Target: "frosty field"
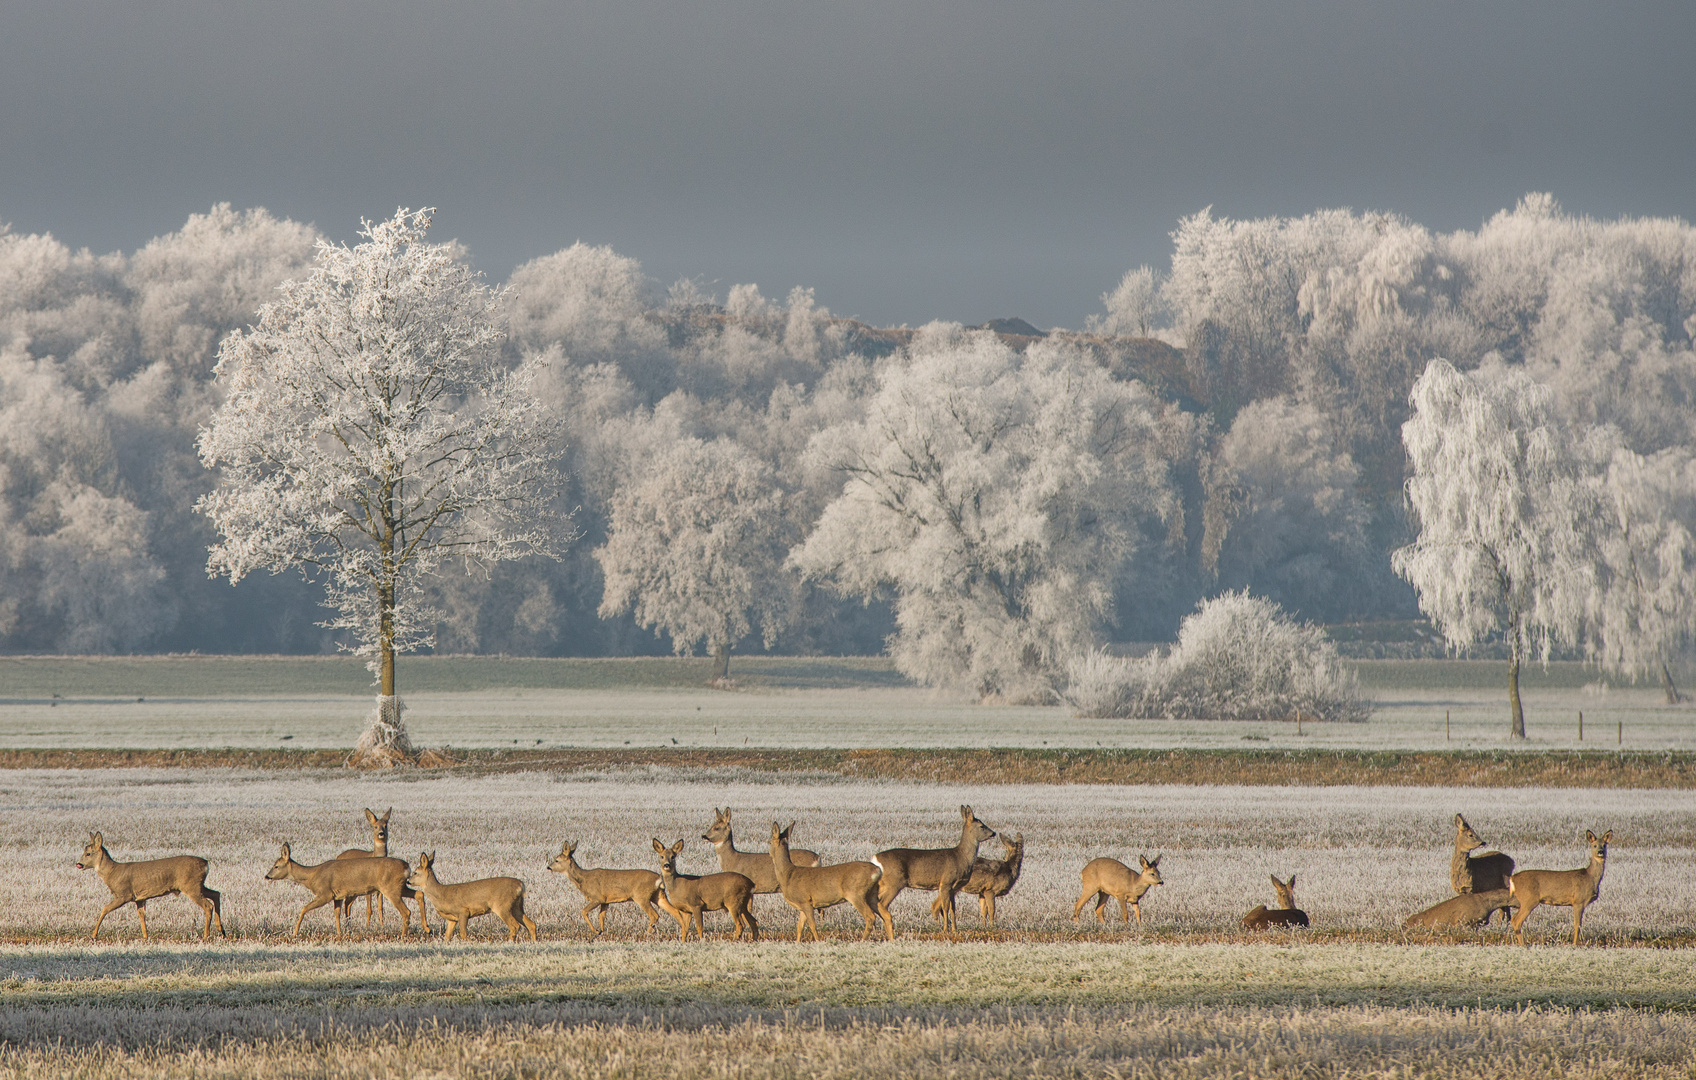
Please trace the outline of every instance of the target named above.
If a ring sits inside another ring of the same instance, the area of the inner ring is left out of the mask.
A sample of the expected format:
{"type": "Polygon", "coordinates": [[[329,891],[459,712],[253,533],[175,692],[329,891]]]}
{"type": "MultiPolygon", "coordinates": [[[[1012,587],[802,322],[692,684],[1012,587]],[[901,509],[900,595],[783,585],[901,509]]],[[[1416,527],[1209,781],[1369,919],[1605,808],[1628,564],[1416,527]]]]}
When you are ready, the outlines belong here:
{"type": "MultiPolygon", "coordinates": [[[[1667,707],[1654,686],[1606,686],[1593,670],[1574,663],[1528,668],[1524,680],[1529,739],[1509,746],[1503,664],[1479,661],[1366,661],[1356,665],[1378,711],[1364,724],[1305,724],[1299,737],[1290,723],[1079,719],[1063,708],[979,705],[943,700],[902,680],[884,660],[873,658],[756,658],[738,661],[733,671],[743,688],[733,693],[704,688],[709,660],[513,660],[450,658],[408,658],[402,670],[409,728],[419,745],[477,748],[522,745],[597,747],[647,746],[815,748],[964,747],[1050,747],[1386,749],[1696,749],[1696,706],[1667,707]],[[1578,713],[1585,714],[1584,740],[1578,740],[1578,713]]],[[[169,657],[161,658],[0,658],[0,748],[349,747],[371,706],[369,680],[358,662],[347,658],[169,657]]]]}
{"type": "Polygon", "coordinates": [[[1663,947],[1689,938],[1696,848],[1686,792],[1381,788],[1250,788],[777,783],[769,775],[664,771],[568,777],[545,774],[360,776],[338,771],[106,769],[0,771],[0,812],[9,840],[0,886],[0,1067],[15,1074],[240,1075],[261,1060],[279,1075],[697,1075],[1087,1075],[1313,1075],[1377,1075],[1387,1057],[1434,1076],[1494,1075],[1508,1061],[1525,1073],[1681,1075],[1696,1052],[1696,950],[1663,947]],[[836,908],[825,945],[793,944],[793,917],[775,896],[755,900],[765,939],[757,946],[728,941],[715,914],[706,945],[640,937],[636,915],[618,908],[605,941],[591,940],[570,883],[542,868],[564,838],[580,839],[587,865],[649,866],[649,837],[687,838],[691,869],[715,869],[701,833],[715,804],[735,808],[740,847],[751,848],[771,818],[798,819],[796,838],[832,860],[865,856],[890,843],[947,844],[960,801],[1030,845],[1024,875],[987,934],[968,904],[960,943],[933,933],[924,893],[897,900],[898,942],[858,944],[836,908]],[[447,880],[501,873],[523,877],[544,944],[497,945],[487,918],[469,946],[395,940],[395,926],[367,933],[357,908],[349,943],[335,944],[326,908],[308,916],[301,940],[287,937],[306,891],[261,879],[283,839],[312,860],[362,841],[361,806],[394,807],[393,847],[404,856],[435,848],[447,880]],[[1397,927],[1406,914],[1446,896],[1450,817],[1457,809],[1524,866],[1577,866],[1583,827],[1615,830],[1602,898],[1585,917],[1586,948],[1558,944],[1570,924],[1563,910],[1533,917],[1530,950],[1509,946],[1496,930],[1406,941],[1397,927]],[[149,905],[155,942],[140,944],[132,908],[113,914],[95,946],[85,936],[107,893],[96,878],[71,867],[87,830],[102,829],[117,859],[193,851],[210,859],[232,940],[197,943],[191,906],[174,898],[149,905]],[[1159,853],[1166,883],[1144,899],[1145,929],[1070,925],[1081,863],[1099,853],[1129,859],[1159,853]],[[1254,938],[1235,926],[1243,910],[1270,899],[1266,873],[1294,874],[1314,931],[1254,938]]]}
{"type": "MultiPolygon", "coordinates": [[[[1691,1076],[1696,1056],[1696,838],[1687,783],[1661,789],[957,783],[852,780],[827,772],[631,765],[567,772],[463,769],[364,776],[341,768],[0,768],[0,1076],[581,1077],[1002,1076],[1691,1076]],[[584,865],[651,867],[650,837],[686,838],[685,870],[718,868],[701,835],[716,805],[734,808],[739,847],[761,848],[771,819],[797,820],[795,840],[837,862],[898,844],[942,847],[957,838],[959,802],[1028,845],[1024,874],[988,932],[966,897],[959,942],[935,933],[923,892],[896,901],[898,941],[862,944],[842,907],[825,915],[826,943],[795,945],[793,913],[776,897],[756,898],[761,944],[729,942],[722,914],[708,915],[709,941],[679,946],[673,930],[645,938],[629,904],[615,909],[604,940],[582,925],[577,891],[543,867],[565,839],[578,840],[584,865]],[[467,945],[396,939],[397,919],[369,932],[356,904],[348,943],[336,943],[327,907],[308,915],[299,940],[288,936],[307,891],[262,878],[285,839],[304,862],[368,843],[360,808],[393,806],[392,851],[406,859],[433,848],[445,881],[504,873],[522,877],[543,943],[505,946],[485,917],[467,945]],[[1579,866],[1583,829],[1615,830],[1605,882],[1574,950],[1566,909],[1537,912],[1521,950],[1500,930],[1405,936],[1404,917],[1447,896],[1455,811],[1525,868],[1579,866]],[[109,915],[97,945],[86,936],[108,893],[93,873],[72,868],[88,831],[99,829],[118,860],[192,852],[208,857],[232,938],[199,944],[197,911],[175,897],[148,905],[154,942],[141,943],[133,907],[109,915]],[[1083,862],[1098,855],[1159,857],[1165,883],[1143,899],[1145,927],[1070,923],[1083,862]],[[1294,875],[1313,930],[1251,936],[1237,925],[1246,909],[1272,900],[1267,874],[1294,875]]],[[[1370,724],[1291,730],[1279,725],[1075,721],[1064,710],[985,707],[936,701],[874,661],[741,661],[741,692],[703,691],[686,661],[459,661],[413,661],[412,731],[421,743],[471,748],[522,745],[788,747],[1138,746],[1237,749],[1507,749],[1494,665],[1362,665],[1382,709],[1370,724]]],[[[347,747],[368,703],[363,673],[348,660],[0,660],[0,748],[347,747]]],[[[1690,710],[1657,705],[1658,690],[1596,687],[1583,669],[1557,667],[1528,678],[1529,752],[1580,747],[1552,718],[1584,708],[1587,748],[1611,749],[1617,720],[1626,721],[1626,750],[1696,746],[1690,710]]]]}

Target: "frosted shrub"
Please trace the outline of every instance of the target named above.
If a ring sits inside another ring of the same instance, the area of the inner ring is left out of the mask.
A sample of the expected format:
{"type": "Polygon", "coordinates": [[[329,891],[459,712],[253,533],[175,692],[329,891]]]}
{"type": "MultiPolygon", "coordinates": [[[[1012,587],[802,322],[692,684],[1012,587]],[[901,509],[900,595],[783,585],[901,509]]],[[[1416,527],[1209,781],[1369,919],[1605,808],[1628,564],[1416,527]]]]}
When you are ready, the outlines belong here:
{"type": "Polygon", "coordinates": [[[1314,625],[1292,621],[1275,602],[1244,592],[1230,592],[1205,602],[1182,622],[1178,642],[1168,655],[1125,660],[1097,652],[1071,663],[1067,699],[1078,715],[1115,718],[1148,717],[1254,720],[1294,718],[1298,709],[1305,718],[1362,721],[1371,713],[1371,703],[1361,696],[1356,677],[1343,669],[1334,647],[1314,625]]]}

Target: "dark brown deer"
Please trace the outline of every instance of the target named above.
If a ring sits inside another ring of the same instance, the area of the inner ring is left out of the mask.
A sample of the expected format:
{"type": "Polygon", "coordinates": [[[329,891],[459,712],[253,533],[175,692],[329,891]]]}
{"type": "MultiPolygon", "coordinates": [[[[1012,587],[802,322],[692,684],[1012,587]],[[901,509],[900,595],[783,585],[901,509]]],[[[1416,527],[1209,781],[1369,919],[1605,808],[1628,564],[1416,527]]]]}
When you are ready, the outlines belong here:
{"type": "MultiPolygon", "coordinates": [[[[715,821],[701,837],[714,846],[723,871],[741,874],[751,880],[756,894],[779,893],[780,887],[768,853],[739,851],[735,848],[731,823],[732,810],[727,807],[722,809],[715,808],[715,821]]],[[[811,867],[820,865],[820,859],[815,852],[804,849],[793,849],[790,853],[792,864],[799,867],[811,867]]]]}
{"type": "Polygon", "coordinates": [[[1519,871],[1509,879],[1508,890],[1519,906],[1512,920],[1512,927],[1521,946],[1526,944],[1523,933],[1523,923],[1539,905],[1568,906],[1573,910],[1573,944],[1578,946],[1582,918],[1585,908],[1599,897],[1599,889],[1605,868],[1607,849],[1612,830],[1599,837],[1592,831],[1585,832],[1591,858],[1586,868],[1564,871],[1538,870],[1519,871]]]}
{"type": "Polygon", "coordinates": [[[379,891],[397,908],[403,918],[400,936],[404,939],[410,928],[410,911],[401,900],[410,869],[404,860],[390,857],[376,858],[333,859],[313,866],[303,865],[293,861],[290,844],[283,843],[279,857],[264,877],[270,880],[292,880],[313,892],[313,898],[301,910],[292,934],[297,936],[305,914],[326,904],[334,904],[338,941],[345,938],[342,915],[345,901],[379,891]]]}
{"type": "Polygon", "coordinates": [[[995,924],[996,899],[1009,893],[1021,874],[1024,844],[1021,832],[1010,840],[1002,836],[1002,842],[1005,848],[1005,858],[1001,860],[979,858],[974,861],[971,874],[960,891],[979,896],[980,918],[984,926],[991,927],[995,924]]]}
{"type": "Polygon", "coordinates": [[[1269,875],[1280,907],[1272,909],[1260,904],[1241,919],[1245,929],[1258,930],[1274,927],[1307,927],[1311,924],[1306,913],[1296,908],[1293,893],[1295,878],[1293,872],[1288,882],[1282,882],[1274,875],[1269,875]]]}
{"type": "Polygon", "coordinates": [[[873,931],[877,917],[883,918],[889,941],[894,939],[892,919],[887,908],[880,902],[878,886],[884,872],[875,863],[857,861],[822,867],[801,867],[793,864],[788,843],[790,828],[782,829],[775,820],[772,824],[770,861],[780,882],[780,891],[786,902],[797,911],[797,943],[802,940],[804,929],[811,928],[815,941],[820,940],[815,911],[848,901],[862,917],[866,924],[860,940],[867,940],[873,931]]]}
{"type": "Polygon", "coordinates": [[[471,918],[494,913],[509,929],[508,943],[515,941],[521,929],[527,930],[532,941],[537,941],[536,923],[524,912],[524,882],[513,877],[495,877],[454,884],[441,883],[434,873],[435,853],[420,853],[417,865],[407,879],[409,886],[427,897],[447,925],[443,942],[451,941],[456,928],[463,943],[467,937],[467,924],[471,918]]]}
{"type": "Polygon", "coordinates": [[[668,902],[682,915],[680,941],[686,941],[691,920],[699,940],[704,940],[704,911],[723,910],[731,915],[736,927],[736,937],[739,941],[746,927],[753,941],[758,941],[758,924],[750,909],[754,883],[741,873],[725,872],[702,876],[677,874],[675,861],[685,845],[681,838],[669,848],[653,837],[653,847],[661,862],[661,876],[668,902]]]}
{"type": "Polygon", "coordinates": [[[1158,870],[1159,855],[1153,861],[1139,855],[1140,873],[1133,874],[1127,866],[1115,859],[1103,857],[1092,860],[1081,871],[1082,893],[1074,908],[1074,924],[1078,925],[1080,912],[1092,897],[1096,900],[1095,916],[1105,925],[1104,909],[1109,897],[1118,899],[1121,905],[1122,921],[1128,924],[1130,912],[1135,912],[1140,930],[1142,923],[1139,900],[1153,886],[1164,884],[1158,870]]]}
{"type": "Polygon", "coordinates": [[[1499,851],[1473,858],[1469,853],[1487,845],[1458,812],[1455,816],[1456,842],[1451,864],[1451,885],[1457,893],[1481,893],[1504,889],[1514,870],[1514,859],[1499,851]]]}
{"type": "Polygon", "coordinates": [[[90,937],[97,939],[104,917],[129,902],[135,904],[144,940],[150,939],[144,910],[148,900],[167,895],[184,895],[201,907],[205,915],[202,938],[207,941],[215,919],[221,936],[226,936],[221,921],[221,893],[206,886],[208,861],[196,856],[177,856],[153,860],[120,863],[112,858],[103,843],[103,833],[90,833],[80,861],[75,864],[78,870],[94,869],[112,894],[112,901],[100,912],[90,937]]]}
{"type": "Polygon", "coordinates": [[[577,845],[567,840],[547,869],[565,875],[578,889],[588,903],[582,909],[582,916],[588,925],[599,934],[603,932],[608,909],[615,904],[632,901],[648,917],[647,933],[652,931],[662,910],[683,924],[686,918],[671,905],[665,894],[662,880],[657,873],[643,869],[585,869],[576,862],[574,855],[577,845]],[[599,925],[590,914],[598,908],[599,925]]]}
{"type": "Polygon", "coordinates": [[[879,852],[873,860],[883,871],[878,893],[881,907],[888,909],[900,892],[908,888],[936,890],[937,896],[931,907],[932,916],[942,918],[944,932],[957,932],[955,897],[961,886],[968,880],[981,842],[995,837],[996,833],[975,816],[970,806],[962,805],[960,809],[961,823],[961,839],[955,847],[940,849],[894,848],[879,852]]]}

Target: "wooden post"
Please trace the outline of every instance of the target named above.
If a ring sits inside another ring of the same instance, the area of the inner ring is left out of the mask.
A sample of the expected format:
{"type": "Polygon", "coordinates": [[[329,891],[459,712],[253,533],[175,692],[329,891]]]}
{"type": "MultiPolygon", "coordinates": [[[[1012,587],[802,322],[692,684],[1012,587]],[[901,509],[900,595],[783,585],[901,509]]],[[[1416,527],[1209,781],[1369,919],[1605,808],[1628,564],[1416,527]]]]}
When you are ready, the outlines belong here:
{"type": "Polygon", "coordinates": [[[1449,741],[1451,737],[1450,734],[1450,711],[1445,709],[1445,740],[1449,741]]]}
{"type": "Polygon", "coordinates": [[[1299,737],[1302,733],[1302,718],[1299,704],[1296,708],[1296,717],[1297,733],[1299,737]]]}
{"type": "Polygon", "coordinates": [[[1583,742],[1583,715],[1581,709],[1578,713],[1578,740],[1583,742]]]}
{"type": "Polygon", "coordinates": [[[1621,746],[1623,745],[1623,720],[1618,721],[1617,740],[1616,745],[1621,746]]]}

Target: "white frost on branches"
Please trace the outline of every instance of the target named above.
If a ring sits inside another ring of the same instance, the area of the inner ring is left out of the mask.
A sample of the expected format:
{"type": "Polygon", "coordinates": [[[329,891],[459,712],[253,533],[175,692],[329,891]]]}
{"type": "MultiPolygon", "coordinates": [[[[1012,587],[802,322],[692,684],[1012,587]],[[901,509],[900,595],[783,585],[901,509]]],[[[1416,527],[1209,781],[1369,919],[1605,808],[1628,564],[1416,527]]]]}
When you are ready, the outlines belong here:
{"type": "Polygon", "coordinates": [[[703,644],[718,659],[717,678],[728,679],[729,649],[758,628],[769,649],[793,610],[794,582],[782,569],[788,543],[782,493],[770,466],[731,440],[683,437],[660,444],[613,497],[607,542],[593,552],[606,578],[600,614],[605,619],[633,610],[638,624],[669,636],[679,656],[703,644]]]}
{"type": "Polygon", "coordinates": [[[1582,632],[1594,577],[1590,524],[1594,517],[1593,488],[1585,482],[1578,445],[1556,415],[1552,393],[1521,370],[1492,363],[1469,375],[1434,359],[1412,389],[1413,416],[1402,427],[1412,473],[1404,490],[1420,531],[1415,542],[1393,552],[1392,566],[1416,588],[1420,606],[1454,648],[1465,648],[1499,633],[1508,647],[1512,737],[1524,737],[1524,718],[1518,692],[1518,671],[1530,647],[1546,659],[1556,643],[1576,643],[1582,632]]]}
{"type": "Polygon", "coordinates": [[[828,429],[814,438],[808,454],[847,479],[791,562],[809,578],[827,580],[844,593],[869,597],[892,591],[898,628],[888,645],[899,670],[921,682],[958,689],[981,698],[1048,702],[1067,658],[1093,648],[1100,628],[1114,616],[1114,585],[1139,546],[1145,525],[1170,520],[1177,504],[1163,457],[1160,407],[1139,383],[1116,381],[1101,367],[1070,347],[1041,341],[1020,355],[987,332],[966,332],[954,324],[932,324],[882,370],[863,419],[828,429]]]}
{"type": "Polygon", "coordinates": [[[1357,678],[1343,667],[1336,649],[1317,626],[1292,620],[1275,602],[1243,592],[1229,592],[1203,602],[1181,625],[1177,643],[1168,654],[1125,659],[1097,651],[1071,663],[1066,698],[1080,716],[1107,718],[1165,718],[1292,721],[1299,715],[1309,720],[1360,721],[1370,716],[1372,705],[1361,694],[1357,678]]]}
{"type": "Polygon", "coordinates": [[[280,285],[277,297],[260,309],[258,325],[225,338],[216,370],[226,398],[198,439],[203,464],[222,470],[222,484],[196,503],[223,537],[210,551],[207,572],[237,581],[255,570],[316,569],[324,573],[328,605],[338,613],[325,625],[350,632],[388,697],[394,696],[394,655],[431,644],[435,613],[425,604],[420,579],[451,557],[484,564],[555,551],[563,534],[548,501],[556,487],[556,428],[533,394],[537,362],[509,368],[501,361],[499,300],[449,246],[425,243],[431,212],[421,209],[365,226],[364,241],[352,248],[320,242],[311,274],[280,285]]]}

